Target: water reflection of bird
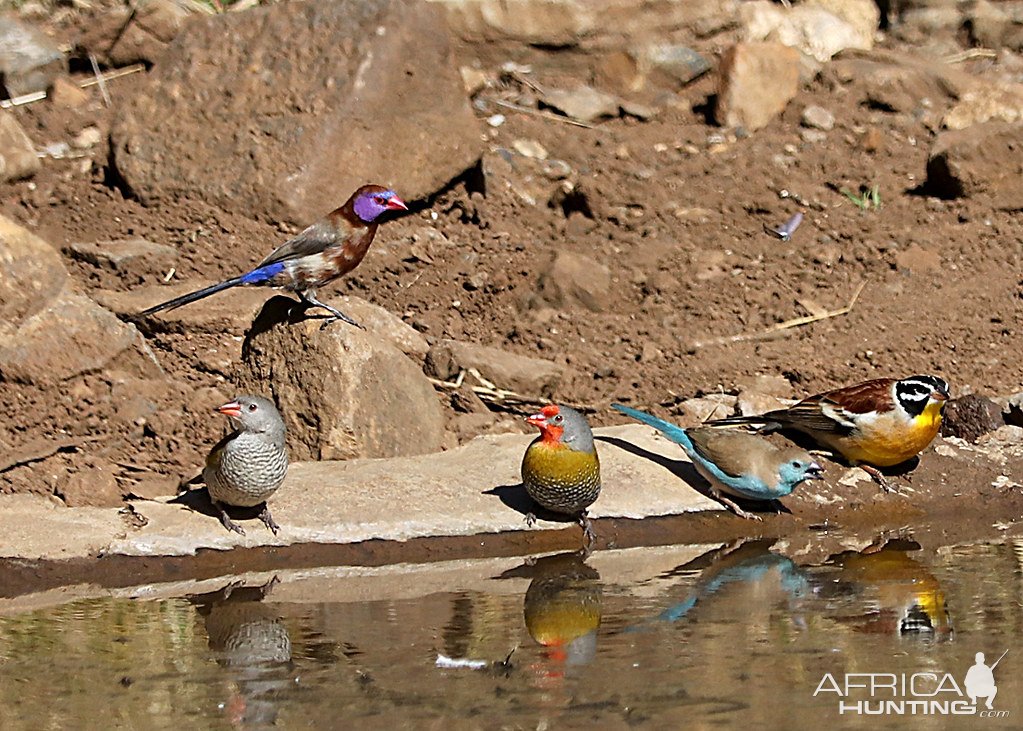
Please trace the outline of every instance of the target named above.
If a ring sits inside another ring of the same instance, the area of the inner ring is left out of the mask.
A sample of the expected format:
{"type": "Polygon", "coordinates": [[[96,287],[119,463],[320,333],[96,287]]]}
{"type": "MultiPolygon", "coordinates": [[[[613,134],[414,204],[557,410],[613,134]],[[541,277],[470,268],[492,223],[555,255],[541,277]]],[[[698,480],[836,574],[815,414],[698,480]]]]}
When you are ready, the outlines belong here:
{"type": "Polygon", "coordinates": [[[866,607],[865,611],[841,619],[862,632],[951,639],[953,627],[941,585],[927,567],[910,556],[908,552],[894,548],[885,548],[876,552],[842,554],[833,561],[841,570],[830,591],[851,593],[859,597],[866,607]]]}
{"type": "MultiPolygon", "coordinates": [[[[654,620],[661,622],[676,622],[686,617],[699,605],[730,585],[740,584],[756,587],[767,581],[775,582],[789,599],[799,599],[810,595],[810,583],[805,572],[788,558],[768,550],[771,541],[743,541],[738,544],[720,549],[677,568],[674,572],[689,573],[697,569],[701,572],[694,586],[685,598],[662,611],[654,620]]],[[[637,631],[645,625],[632,625],[627,631],[637,631]]]]}
{"type": "Polygon", "coordinates": [[[525,624],[530,637],[545,649],[544,655],[548,662],[540,671],[544,678],[560,678],[571,668],[590,663],[596,654],[598,629],[601,621],[602,591],[599,572],[585,563],[585,553],[564,553],[544,557],[502,574],[502,578],[516,577],[530,577],[531,581],[525,595],[523,610],[525,624]]]}
{"type": "Polygon", "coordinates": [[[230,584],[217,592],[189,597],[204,620],[210,649],[215,653],[218,664],[222,666],[233,688],[225,707],[232,725],[246,727],[272,725],[276,720],[280,692],[292,684],[290,673],[292,647],[288,629],[273,606],[262,602],[277,581],[275,576],[269,583],[256,587],[247,587],[230,584]]]}

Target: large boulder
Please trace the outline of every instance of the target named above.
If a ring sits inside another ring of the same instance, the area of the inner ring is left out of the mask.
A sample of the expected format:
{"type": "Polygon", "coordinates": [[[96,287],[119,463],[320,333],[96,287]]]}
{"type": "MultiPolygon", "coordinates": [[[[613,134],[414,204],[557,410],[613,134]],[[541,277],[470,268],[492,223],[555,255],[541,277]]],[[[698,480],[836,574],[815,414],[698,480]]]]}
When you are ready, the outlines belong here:
{"type": "Polygon", "coordinates": [[[67,272],[59,256],[51,245],[4,217],[0,217],[0,381],[42,385],[57,383],[79,375],[113,367],[143,377],[161,376],[162,372],[154,355],[136,328],[117,319],[115,315],[83,295],[75,293],[70,286],[67,272]]]}
{"type": "Polygon", "coordinates": [[[306,316],[285,297],[274,297],[266,305],[247,336],[242,353],[246,370],[242,377],[243,387],[257,393],[271,394],[280,407],[288,429],[289,448],[294,459],[336,459],[404,456],[440,451],[445,433],[444,416],[440,400],[419,365],[400,351],[387,336],[338,322],[321,331],[322,320],[313,309],[306,316]]]}
{"type": "Polygon", "coordinates": [[[196,20],[172,42],[154,70],[150,84],[127,104],[111,129],[115,166],[133,192],[145,202],[182,195],[212,202],[228,210],[263,213],[276,219],[305,224],[341,204],[361,183],[374,182],[394,187],[407,199],[419,199],[438,190],[478,160],[483,146],[479,126],[466,98],[440,8],[425,3],[402,0],[328,0],[279,4],[196,20]]]}
{"type": "Polygon", "coordinates": [[[6,111],[0,111],[0,182],[4,182],[29,177],[38,171],[40,163],[31,140],[13,115],[6,111]]]}

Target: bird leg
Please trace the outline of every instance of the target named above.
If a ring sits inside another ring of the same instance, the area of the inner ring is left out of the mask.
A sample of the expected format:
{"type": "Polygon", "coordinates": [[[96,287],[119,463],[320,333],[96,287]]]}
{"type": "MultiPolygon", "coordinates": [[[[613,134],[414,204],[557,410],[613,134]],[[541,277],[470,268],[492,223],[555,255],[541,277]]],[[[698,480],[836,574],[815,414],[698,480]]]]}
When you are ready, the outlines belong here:
{"type": "Polygon", "coordinates": [[[531,528],[536,525],[537,519],[534,513],[530,512],[526,514],[524,519],[527,527],[531,528]]]}
{"type": "Polygon", "coordinates": [[[596,539],[596,535],[592,525],[592,523],[585,510],[580,514],[579,523],[583,530],[583,535],[585,543],[584,549],[588,554],[596,539]]]}
{"type": "Polygon", "coordinates": [[[264,506],[258,517],[271,532],[275,535],[279,533],[280,528],[273,519],[270,512],[268,504],[264,502],[264,506]]]}
{"type": "Polygon", "coordinates": [[[860,464],[859,467],[869,475],[881,488],[884,492],[889,493],[897,492],[890,484],[880,470],[872,466],[864,464],[860,464]]]}
{"type": "Polygon", "coordinates": [[[314,290],[305,290],[298,293],[300,298],[309,305],[319,307],[326,310],[331,313],[332,317],[326,319],[319,329],[323,330],[338,319],[365,331],[365,327],[336,308],[317,299],[316,295],[314,290]]]}
{"type": "Polygon", "coordinates": [[[714,490],[713,493],[715,498],[735,514],[743,519],[759,521],[763,520],[761,516],[744,510],[738,506],[735,502],[718,491],[714,490]]]}
{"type": "Polygon", "coordinates": [[[245,535],[244,530],[229,517],[224,506],[220,502],[213,501],[214,508],[218,510],[220,521],[225,528],[241,535],[245,535]]]}

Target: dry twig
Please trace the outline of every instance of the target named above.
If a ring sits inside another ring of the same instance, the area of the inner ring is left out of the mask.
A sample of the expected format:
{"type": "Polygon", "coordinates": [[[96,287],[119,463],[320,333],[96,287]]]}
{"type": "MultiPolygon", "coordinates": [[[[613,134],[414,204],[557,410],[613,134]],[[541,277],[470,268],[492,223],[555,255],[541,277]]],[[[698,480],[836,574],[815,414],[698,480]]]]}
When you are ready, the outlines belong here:
{"type": "Polygon", "coordinates": [[[532,108],[497,99],[490,99],[491,102],[499,106],[523,113],[529,114],[543,118],[588,129],[595,129],[595,126],[571,118],[532,108]]]}
{"type": "Polygon", "coordinates": [[[855,291],[847,305],[838,309],[820,312],[806,316],[791,319],[773,325],[765,330],[749,333],[744,333],[728,336],[722,336],[700,341],[696,341],[691,345],[695,348],[741,342],[768,339],[783,331],[809,324],[822,320],[846,315],[852,310],[866,283],[862,281],[855,291]]]}

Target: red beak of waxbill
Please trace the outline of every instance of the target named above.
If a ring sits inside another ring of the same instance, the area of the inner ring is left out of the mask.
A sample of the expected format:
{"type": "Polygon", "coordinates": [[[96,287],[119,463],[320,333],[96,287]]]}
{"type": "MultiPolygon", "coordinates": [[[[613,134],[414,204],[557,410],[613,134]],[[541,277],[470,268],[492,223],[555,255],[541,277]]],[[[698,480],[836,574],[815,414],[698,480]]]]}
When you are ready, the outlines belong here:
{"type": "Polygon", "coordinates": [[[232,418],[239,418],[241,415],[242,405],[236,401],[232,401],[222,405],[215,410],[220,413],[232,418]]]}
{"type": "Polygon", "coordinates": [[[403,200],[396,196],[392,196],[387,202],[385,206],[387,210],[401,210],[406,211],[408,210],[408,206],[403,200]]]}

